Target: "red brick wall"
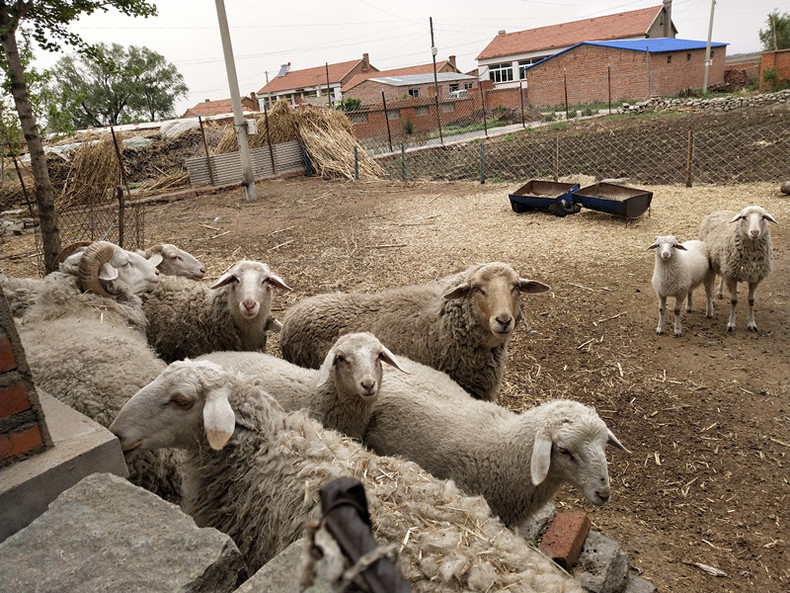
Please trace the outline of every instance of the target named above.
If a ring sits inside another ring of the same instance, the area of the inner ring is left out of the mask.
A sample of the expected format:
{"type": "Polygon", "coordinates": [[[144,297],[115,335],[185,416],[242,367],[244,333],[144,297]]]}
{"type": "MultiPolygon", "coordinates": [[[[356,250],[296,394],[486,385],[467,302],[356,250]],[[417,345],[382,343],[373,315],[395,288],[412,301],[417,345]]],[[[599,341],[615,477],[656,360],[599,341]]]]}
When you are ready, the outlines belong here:
{"type": "MultiPolygon", "coordinates": [[[[610,89],[612,102],[644,100],[651,96],[672,95],[689,88],[698,89],[702,87],[705,55],[705,49],[651,54],[649,62],[644,52],[622,50],[590,45],[581,45],[529,70],[527,74],[528,99],[531,105],[539,107],[565,105],[565,77],[567,81],[568,105],[575,105],[608,101],[610,89]],[[671,55],[671,62],[666,61],[671,55]]],[[[715,48],[708,77],[708,85],[720,83],[724,80],[725,47],[715,48]]]]}
{"type": "Polygon", "coordinates": [[[777,72],[777,76],[776,80],[790,80],[790,49],[786,49],[773,52],[764,52],[761,57],[760,72],[760,90],[770,90],[771,84],[766,85],[763,77],[765,70],[776,68],[777,72]]]}
{"type": "MultiPolygon", "coordinates": [[[[405,86],[398,86],[384,85],[380,82],[366,80],[343,94],[344,98],[358,98],[363,105],[382,105],[382,88],[389,108],[389,103],[404,100],[404,96],[408,96],[408,89],[419,88],[419,99],[434,98],[434,82],[419,85],[405,86]]],[[[450,83],[438,83],[440,98],[446,98],[450,91],[450,83]]],[[[465,81],[457,81],[452,83],[462,89],[465,81]]],[[[477,86],[477,81],[472,80],[473,85],[477,86]]]]}
{"type": "Polygon", "coordinates": [[[5,466],[44,450],[52,444],[20,341],[4,295],[0,288],[0,466],[5,466]]]}

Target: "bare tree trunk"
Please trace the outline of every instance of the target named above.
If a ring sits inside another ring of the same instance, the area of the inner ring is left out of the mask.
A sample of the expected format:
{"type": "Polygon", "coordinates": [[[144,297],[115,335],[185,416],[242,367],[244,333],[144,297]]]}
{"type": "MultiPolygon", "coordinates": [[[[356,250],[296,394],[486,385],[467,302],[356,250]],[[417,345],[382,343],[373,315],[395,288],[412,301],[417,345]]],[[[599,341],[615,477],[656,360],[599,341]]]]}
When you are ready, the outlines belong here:
{"type": "Polygon", "coordinates": [[[31,158],[31,167],[35,183],[36,197],[43,241],[44,261],[47,274],[55,269],[55,260],[61,248],[60,236],[54,202],[54,191],[50,181],[43,146],[28,94],[22,65],[15,36],[16,28],[15,24],[10,22],[6,11],[0,11],[0,43],[7,59],[12,92],[22,129],[31,158]]]}

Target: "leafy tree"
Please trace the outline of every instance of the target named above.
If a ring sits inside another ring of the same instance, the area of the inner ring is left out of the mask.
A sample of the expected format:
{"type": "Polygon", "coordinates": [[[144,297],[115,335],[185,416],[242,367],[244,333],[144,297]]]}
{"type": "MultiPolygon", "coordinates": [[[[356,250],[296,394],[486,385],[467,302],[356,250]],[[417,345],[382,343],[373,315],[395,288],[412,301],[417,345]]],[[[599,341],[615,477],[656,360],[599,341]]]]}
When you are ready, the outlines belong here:
{"type": "Polygon", "coordinates": [[[156,14],[156,6],[144,0],[0,0],[0,47],[8,83],[31,158],[31,167],[36,189],[36,198],[42,234],[45,268],[49,272],[55,270],[55,261],[61,247],[60,236],[54,204],[54,193],[49,176],[44,151],[25,73],[25,65],[18,46],[17,33],[21,24],[27,24],[34,40],[43,48],[49,51],[59,51],[62,42],[77,47],[82,51],[91,52],[91,47],[76,34],[67,30],[68,24],[82,16],[100,10],[107,11],[111,6],[129,16],[150,16],[156,14]]]}
{"type": "Polygon", "coordinates": [[[759,30],[759,37],[765,51],[775,51],[790,48],[790,13],[785,12],[781,14],[776,10],[768,14],[767,19],[767,28],[759,30]]]}
{"type": "Polygon", "coordinates": [[[342,111],[346,112],[355,111],[359,110],[361,106],[361,100],[357,98],[349,97],[351,98],[346,98],[336,104],[335,108],[342,111]]]}
{"type": "Polygon", "coordinates": [[[73,127],[105,126],[151,120],[172,116],[175,99],[186,94],[187,88],[180,73],[159,54],[145,47],[132,46],[127,49],[118,44],[96,44],[90,53],[62,58],[51,71],[51,82],[49,89],[57,107],[56,112],[70,114],[73,127]]]}

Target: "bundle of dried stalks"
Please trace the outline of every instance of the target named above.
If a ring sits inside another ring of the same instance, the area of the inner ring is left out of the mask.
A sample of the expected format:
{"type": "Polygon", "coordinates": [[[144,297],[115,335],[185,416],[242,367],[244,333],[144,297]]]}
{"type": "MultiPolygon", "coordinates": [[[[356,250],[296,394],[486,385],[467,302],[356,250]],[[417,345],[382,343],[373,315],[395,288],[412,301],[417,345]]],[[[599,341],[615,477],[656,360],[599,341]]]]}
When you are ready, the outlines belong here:
{"type": "MultiPolygon", "coordinates": [[[[288,101],[279,99],[268,112],[268,114],[262,113],[256,116],[257,134],[248,136],[248,143],[250,148],[254,148],[268,145],[268,138],[271,137],[271,144],[282,143],[298,139],[298,134],[296,118],[288,101]]],[[[230,126],[214,150],[215,154],[239,151],[238,143],[234,127],[230,126]]]]}
{"type": "MultiPolygon", "coordinates": [[[[75,151],[71,167],[68,173],[63,190],[56,204],[59,209],[64,210],[75,207],[95,205],[114,200],[114,195],[111,191],[120,183],[120,167],[116,154],[112,136],[105,133],[96,144],[86,141],[84,145],[75,151]]],[[[123,142],[120,135],[116,134],[119,143],[123,142]]]]}
{"type": "Polygon", "coordinates": [[[190,182],[189,171],[179,171],[173,173],[164,175],[152,180],[147,180],[139,186],[136,193],[143,195],[147,195],[161,191],[188,186],[190,182]]]}

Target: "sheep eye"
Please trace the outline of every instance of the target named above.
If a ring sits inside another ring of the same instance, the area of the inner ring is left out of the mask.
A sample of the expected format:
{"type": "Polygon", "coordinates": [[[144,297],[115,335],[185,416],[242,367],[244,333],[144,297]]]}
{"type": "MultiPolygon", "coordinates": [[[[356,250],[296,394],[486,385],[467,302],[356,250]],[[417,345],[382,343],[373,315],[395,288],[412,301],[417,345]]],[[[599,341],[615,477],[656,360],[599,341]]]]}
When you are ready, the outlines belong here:
{"type": "Polygon", "coordinates": [[[189,410],[194,404],[194,399],[179,394],[171,397],[169,403],[172,406],[180,410],[189,410]]]}
{"type": "Polygon", "coordinates": [[[558,452],[562,455],[569,457],[573,461],[574,457],[571,452],[567,449],[562,447],[558,447],[558,452]]]}
{"type": "Polygon", "coordinates": [[[346,361],[346,357],[344,355],[340,354],[339,354],[335,356],[335,361],[339,363],[342,363],[346,361]]]}

